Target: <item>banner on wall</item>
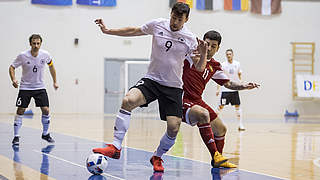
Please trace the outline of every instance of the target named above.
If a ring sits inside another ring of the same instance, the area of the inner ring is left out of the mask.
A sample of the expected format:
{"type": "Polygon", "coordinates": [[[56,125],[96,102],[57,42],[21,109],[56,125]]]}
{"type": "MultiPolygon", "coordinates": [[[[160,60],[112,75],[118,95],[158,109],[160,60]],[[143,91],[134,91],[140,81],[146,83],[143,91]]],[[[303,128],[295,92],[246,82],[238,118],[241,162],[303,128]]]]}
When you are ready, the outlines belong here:
{"type": "Polygon", "coordinates": [[[77,2],[76,0],[77,4],[83,5],[98,6],[105,6],[112,7],[117,5],[116,0],[77,0],[77,2]]]}
{"type": "Polygon", "coordinates": [[[277,14],[281,13],[281,0],[251,0],[251,12],[254,13],[258,14],[267,15],[277,14]]]}
{"type": "Polygon", "coordinates": [[[175,3],[178,2],[182,2],[188,4],[191,9],[193,6],[193,0],[169,0],[169,7],[171,7],[172,8],[175,3]]]}
{"type": "Polygon", "coordinates": [[[72,0],[31,0],[31,3],[34,4],[52,5],[59,6],[65,6],[72,5],[72,0]]]}
{"type": "Polygon", "coordinates": [[[320,98],[320,75],[311,75],[297,74],[296,77],[297,93],[298,97],[315,97],[320,98]]]}
{"type": "Polygon", "coordinates": [[[244,11],[248,11],[249,7],[249,0],[224,0],[224,9],[227,10],[244,11]]]}
{"type": "Polygon", "coordinates": [[[199,10],[219,10],[223,9],[223,0],[197,0],[196,3],[196,8],[199,10]]]}

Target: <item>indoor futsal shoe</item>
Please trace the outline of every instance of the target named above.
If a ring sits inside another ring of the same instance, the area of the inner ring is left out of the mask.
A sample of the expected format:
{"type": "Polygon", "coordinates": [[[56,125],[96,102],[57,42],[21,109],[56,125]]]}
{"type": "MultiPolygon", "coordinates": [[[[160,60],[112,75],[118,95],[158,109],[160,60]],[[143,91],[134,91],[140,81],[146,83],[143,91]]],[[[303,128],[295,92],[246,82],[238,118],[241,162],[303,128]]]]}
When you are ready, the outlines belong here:
{"type": "Polygon", "coordinates": [[[94,148],[92,151],[95,153],[99,153],[114,159],[119,159],[120,157],[121,148],[119,151],[113,144],[106,144],[107,146],[103,148],[94,148]]]}
{"type": "Polygon", "coordinates": [[[42,133],[42,139],[45,140],[50,143],[54,143],[55,141],[54,140],[50,135],[50,133],[46,134],[48,135],[43,135],[42,133]]]}
{"type": "Polygon", "coordinates": [[[164,167],[162,165],[163,160],[159,157],[155,156],[152,156],[150,160],[150,162],[153,166],[153,170],[156,172],[164,172],[164,167]]]}
{"type": "Polygon", "coordinates": [[[214,157],[212,161],[211,162],[212,167],[220,167],[220,165],[228,160],[227,158],[223,156],[217,151],[216,151],[214,155],[214,157]]]}
{"type": "Polygon", "coordinates": [[[220,167],[229,168],[237,168],[237,165],[234,164],[227,161],[225,162],[221,164],[220,163],[220,167]]]}

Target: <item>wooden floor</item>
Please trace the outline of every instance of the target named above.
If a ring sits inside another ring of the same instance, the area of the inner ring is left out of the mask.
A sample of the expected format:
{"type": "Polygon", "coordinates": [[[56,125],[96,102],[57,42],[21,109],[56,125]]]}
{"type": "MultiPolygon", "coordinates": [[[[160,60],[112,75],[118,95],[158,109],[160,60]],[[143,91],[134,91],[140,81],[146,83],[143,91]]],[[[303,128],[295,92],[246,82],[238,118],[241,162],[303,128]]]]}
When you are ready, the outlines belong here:
{"type": "MultiPolygon", "coordinates": [[[[234,163],[238,165],[239,169],[220,172],[220,179],[232,179],[228,174],[237,171],[239,177],[234,179],[245,179],[244,172],[258,175],[255,179],[264,179],[269,176],[271,179],[320,180],[320,119],[288,119],[282,118],[274,119],[258,118],[244,120],[247,130],[241,133],[237,129],[237,122],[233,119],[225,119],[224,121],[228,128],[224,153],[234,163]]],[[[26,161],[28,153],[37,152],[41,158],[41,149],[51,149],[40,139],[41,129],[41,122],[39,114],[23,119],[21,143],[19,151],[12,151],[11,143],[13,131],[13,115],[2,114],[0,118],[0,180],[7,179],[60,179],[52,175],[59,169],[54,168],[58,163],[69,163],[78,164],[69,160],[63,160],[50,164],[50,172],[45,173],[39,168],[35,168],[26,161]],[[29,152],[23,151],[30,147],[34,149],[29,152]],[[22,152],[17,162],[17,152],[22,152]],[[38,145],[40,150],[35,150],[38,145]]],[[[70,141],[81,139],[84,144],[88,144],[88,146],[74,148],[69,151],[81,151],[86,156],[94,146],[102,146],[102,142],[112,142],[113,134],[114,115],[58,115],[52,115],[51,126],[51,131],[56,138],[71,137],[70,141]]],[[[157,146],[166,128],[166,123],[154,117],[141,115],[133,115],[128,133],[123,145],[128,148],[128,153],[139,154],[140,150],[149,153],[144,157],[148,159],[157,146]],[[132,148],[138,152],[131,152],[132,148]]],[[[198,128],[182,124],[175,146],[168,152],[168,159],[164,164],[174,161],[179,157],[185,160],[192,160],[192,162],[202,163],[201,166],[208,170],[208,179],[217,179],[210,170],[210,156],[199,135],[198,128]]],[[[152,166],[142,161],[146,167],[134,170],[136,174],[147,173],[143,179],[156,179],[152,173],[152,166]]],[[[183,176],[174,176],[179,170],[171,168],[168,163],[169,174],[164,173],[163,179],[172,179],[168,177],[178,179],[183,176]]],[[[107,179],[133,179],[128,174],[116,176],[111,173],[110,177],[103,177],[107,179]]],[[[55,155],[59,154],[59,148],[67,147],[69,144],[64,145],[56,139],[55,155]]],[[[75,171],[86,174],[79,179],[92,179],[89,173],[83,168],[75,171]]],[[[192,168],[196,178],[197,168],[192,168]]],[[[62,168],[60,174],[66,173],[62,168]]],[[[85,157],[78,162],[84,162],[85,157]]],[[[54,157],[47,154],[49,159],[54,157]]],[[[66,179],[75,179],[71,177],[66,179]]],[[[43,159],[45,154],[42,153],[43,159]]],[[[130,158],[127,153],[126,157],[130,158]]]]}

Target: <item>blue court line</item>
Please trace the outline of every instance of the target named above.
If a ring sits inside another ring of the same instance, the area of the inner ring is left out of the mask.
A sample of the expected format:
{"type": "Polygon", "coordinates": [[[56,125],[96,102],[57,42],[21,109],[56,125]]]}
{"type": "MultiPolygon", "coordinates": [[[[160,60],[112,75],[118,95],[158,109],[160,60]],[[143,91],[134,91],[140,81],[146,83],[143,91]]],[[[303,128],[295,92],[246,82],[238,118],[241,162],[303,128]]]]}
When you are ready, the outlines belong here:
{"type": "Polygon", "coordinates": [[[168,180],[177,179],[183,179],[202,180],[206,179],[219,180],[249,179],[270,180],[280,180],[280,178],[270,176],[237,169],[223,169],[211,168],[210,164],[183,158],[170,156],[163,156],[165,169],[165,173],[153,173],[149,160],[152,155],[152,152],[125,147],[123,148],[120,160],[108,159],[109,165],[106,172],[103,176],[93,176],[85,169],[85,159],[92,153],[91,150],[94,147],[102,147],[104,143],[89,140],[77,137],[70,136],[57,133],[51,133],[56,141],[55,145],[49,145],[40,138],[41,134],[41,130],[25,127],[21,128],[21,141],[19,149],[13,149],[11,146],[12,135],[13,128],[11,124],[4,123],[0,123],[0,133],[1,137],[7,137],[0,139],[0,154],[58,180],[67,180],[74,179],[78,180],[85,179],[106,179],[110,180],[117,179],[140,180],[147,179],[153,180],[158,179],[164,179],[168,180]]]}

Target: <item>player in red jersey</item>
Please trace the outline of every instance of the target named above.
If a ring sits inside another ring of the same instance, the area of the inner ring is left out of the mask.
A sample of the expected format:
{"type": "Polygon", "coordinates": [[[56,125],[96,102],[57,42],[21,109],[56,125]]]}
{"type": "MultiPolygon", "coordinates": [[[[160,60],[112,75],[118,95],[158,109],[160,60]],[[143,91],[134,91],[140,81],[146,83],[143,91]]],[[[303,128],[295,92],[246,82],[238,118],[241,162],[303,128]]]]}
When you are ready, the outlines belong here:
{"type": "Polygon", "coordinates": [[[227,161],[227,158],[221,156],[224,145],[224,139],[226,131],[226,127],[221,120],[217,116],[213,109],[202,100],[202,95],[206,85],[210,79],[214,80],[218,84],[227,88],[235,90],[253,89],[259,87],[259,85],[255,83],[238,83],[230,81],[223,71],[219,62],[215,61],[212,57],[218,51],[221,40],[221,35],[217,32],[212,30],[207,32],[204,36],[203,40],[208,43],[207,60],[205,71],[201,72],[196,70],[190,58],[187,58],[184,63],[183,74],[183,88],[184,92],[183,101],[183,121],[191,125],[192,126],[197,125],[202,139],[210,152],[212,158],[211,165],[214,167],[220,167],[235,168],[237,166],[227,161]],[[221,159],[225,159],[222,162],[221,159]]]}

